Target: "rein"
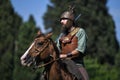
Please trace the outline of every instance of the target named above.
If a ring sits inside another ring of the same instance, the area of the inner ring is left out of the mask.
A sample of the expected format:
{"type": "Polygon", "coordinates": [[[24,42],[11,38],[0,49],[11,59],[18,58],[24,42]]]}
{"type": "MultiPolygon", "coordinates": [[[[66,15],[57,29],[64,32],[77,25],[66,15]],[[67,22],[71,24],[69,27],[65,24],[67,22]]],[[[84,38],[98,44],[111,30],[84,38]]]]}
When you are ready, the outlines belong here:
{"type": "Polygon", "coordinates": [[[58,58],[56,59],[51,61],[47,63],[37,66],[35,66],[35,68],[39,68],[44,67],[56,61],[61,59],[62,58],[58,58]]]}

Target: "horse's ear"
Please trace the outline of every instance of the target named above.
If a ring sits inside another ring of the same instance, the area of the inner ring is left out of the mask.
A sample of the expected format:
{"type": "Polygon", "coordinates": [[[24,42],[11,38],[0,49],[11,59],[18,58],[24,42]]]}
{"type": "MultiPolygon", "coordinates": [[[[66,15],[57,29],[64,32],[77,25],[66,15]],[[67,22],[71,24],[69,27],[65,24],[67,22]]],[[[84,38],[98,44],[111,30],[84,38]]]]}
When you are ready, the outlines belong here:
{"type": "Polygon", "coordinates": [[[40,29],[37,33],[37,35],[40,35],[41,33],[40,29]]]}
{"type": "Polygon", "coordinates": [[[45,36],[48,38],[50,38],[51,37],[53,33],[51,33],[53,32],[49,33],[45,36]]]}

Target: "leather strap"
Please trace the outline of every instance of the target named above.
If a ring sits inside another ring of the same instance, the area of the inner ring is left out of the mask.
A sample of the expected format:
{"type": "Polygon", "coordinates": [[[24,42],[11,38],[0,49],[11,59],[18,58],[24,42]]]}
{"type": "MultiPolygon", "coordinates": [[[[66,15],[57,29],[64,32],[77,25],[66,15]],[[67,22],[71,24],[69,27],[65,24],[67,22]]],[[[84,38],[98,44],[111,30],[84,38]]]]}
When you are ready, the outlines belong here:
{"type": "Polygon", "coordinates": [[[74,36],[78,31],[80,28],[75,28],[74,30],[70,32],[67,36],[63,37],[60,38],[62,39],[59,39],[63,42],[61,43],[66,43],[71,41],[74,36]]]}
{"type": "Polygon", "coordinates": [[[70,35],[73,36],[77,33],[80,28],[75,28],[71,33],[70,31],[70,35]]]}

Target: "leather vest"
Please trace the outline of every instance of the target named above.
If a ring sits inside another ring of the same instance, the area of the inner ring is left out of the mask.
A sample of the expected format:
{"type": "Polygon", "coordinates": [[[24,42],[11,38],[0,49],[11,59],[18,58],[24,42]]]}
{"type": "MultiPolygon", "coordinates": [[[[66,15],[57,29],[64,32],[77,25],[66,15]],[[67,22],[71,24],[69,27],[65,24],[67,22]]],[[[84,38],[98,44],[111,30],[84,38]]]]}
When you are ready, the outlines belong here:
{"type": "Polygon", "coordinates": [[[72,31],[74,32],[71,32],[67,35],[61,37],[60,39],[61,51],[62,49],[61,54],[66,54],[70,52],[71,52],[77,48],[78,44],[78,39],[75,35],[78,31],[80,29],[76,28],[76,29],[72,31]]]}

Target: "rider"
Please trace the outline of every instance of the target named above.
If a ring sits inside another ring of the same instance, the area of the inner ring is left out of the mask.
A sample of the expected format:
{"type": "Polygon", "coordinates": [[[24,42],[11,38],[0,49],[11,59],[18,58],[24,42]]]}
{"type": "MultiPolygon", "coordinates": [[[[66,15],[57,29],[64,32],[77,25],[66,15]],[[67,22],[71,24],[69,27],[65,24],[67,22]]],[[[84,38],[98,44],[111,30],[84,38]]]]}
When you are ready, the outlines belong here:
{"type": "Polygon", "coordinates": [[[83,58],[86,53],[85,54],[86,47],[87,37],[86,33],[84,29],[75,25],[75,19],[74,15],[75,17],[74,13],[75,15],[73,8],[71,8],[67,11],[66,11],[61,15],[60,22],[62,25],[62,31],[57,41],[57,46],[61,53],[60,56],[60,58],[66,59],[64,58],[69,58],[73,61],[74,61],[76,65],[77,65],[80,72],[82,76],[82,80],[89,80],[89,79],[86,69],[85,70],[84,65],[83,58]]]}

